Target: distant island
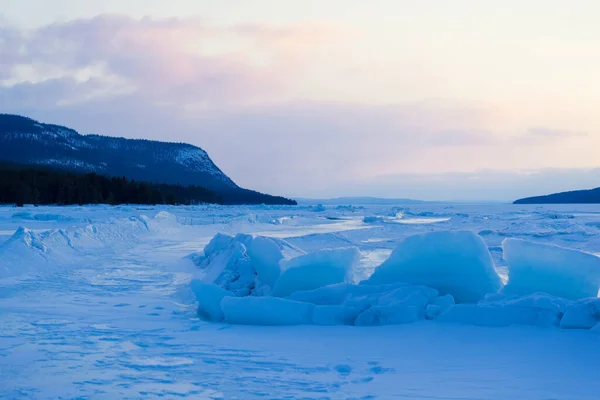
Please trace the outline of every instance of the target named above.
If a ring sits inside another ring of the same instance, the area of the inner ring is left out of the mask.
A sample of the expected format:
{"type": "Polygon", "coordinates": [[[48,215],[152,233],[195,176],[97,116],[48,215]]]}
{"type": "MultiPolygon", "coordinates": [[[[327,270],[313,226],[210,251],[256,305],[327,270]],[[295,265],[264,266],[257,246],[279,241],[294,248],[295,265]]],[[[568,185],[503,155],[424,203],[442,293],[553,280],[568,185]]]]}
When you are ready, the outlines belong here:
{"type": "Polygon", "coordinates": [[[600,187],[594,189],[570,191],[546,195],[525,198],[514,201],[514,204],[600,204],[600,187]]]}
{"type": "Polygon", "coordinates": [[[72,129],[56,125],[42,123],[23,116],[0,113],[0,162],[2,166],[0,177],[0,187],[5,189],[4,201],[17,202],[44,201],[51,202],[57,199],[59,204],[130,202],[180,204],[203,202],[225,204],[252,204],[295,205],[297,201],[279,196],[273,196],[240,187],[218,168],[203,149],[186,143],[175,143],[92,135],[82,135],[72,129]],[[23,170],[23,174],[17,174],[15,170],[23,170]],[[75,190],[82,193],[73,194],[75,190]]]}

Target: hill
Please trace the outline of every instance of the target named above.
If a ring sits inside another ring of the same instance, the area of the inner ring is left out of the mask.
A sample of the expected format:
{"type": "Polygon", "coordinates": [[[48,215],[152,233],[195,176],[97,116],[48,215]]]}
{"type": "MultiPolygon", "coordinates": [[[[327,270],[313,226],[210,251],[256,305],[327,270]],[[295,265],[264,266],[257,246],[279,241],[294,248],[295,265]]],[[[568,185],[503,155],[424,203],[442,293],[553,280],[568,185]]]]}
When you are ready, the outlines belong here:
{"type": "Polygon", "coordinates": [[[109,177],[124,177],[138,181],[202,187],[218,193],[226,204],[295,204],[295,201],[281,197],[268,195],[239,187],[225,174],[218,168],[203,149],[186,143],[174,143],[137,139],[130,139],[97,135],[82,135],[72,129],[56,125],[40,123],[32,119],[18,115],[0,114],[0,161],[49,167],[80,173],[93,173],[109,177]]]}
{"type": "Polygon", "coordinates": [[[515,201],[514,204],[600,204],[600,187],[595,189],[585,190],[581,190],[562,192],[553,194],[524,198],[515,201]]]}

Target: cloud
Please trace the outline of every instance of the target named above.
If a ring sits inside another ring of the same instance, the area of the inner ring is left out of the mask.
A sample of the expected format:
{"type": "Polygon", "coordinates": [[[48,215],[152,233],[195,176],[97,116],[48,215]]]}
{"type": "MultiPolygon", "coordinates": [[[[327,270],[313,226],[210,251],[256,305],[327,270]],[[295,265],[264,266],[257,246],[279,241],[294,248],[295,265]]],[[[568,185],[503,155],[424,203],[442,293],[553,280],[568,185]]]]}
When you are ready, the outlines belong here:
{"type": "MultiPolygon", "coordinates": [[[[120,15],[102,15],[97,17],[57,23],[27,32],[8,27],[0,27],[0,75],[5,87],[40,82],[40,91],[44,92],[50,80],[85,75],[85,71],[95,70],[95,85],[104,81],[113,85],[117,82],[134,90],[148,101],[153,100],[160,103],[176,101],[180,105],[200,104],[209,105],[227,105],[258,101],[280,93],[285,85],[285,79],[273,71],[272,64],[287,57],[291,49],[303,49],[319,40],[326,41],[334,36],[330,31],[322,27],[310,25],[280,28],[260,25],[245,25],[229,27],[211,26],[196,18],[155,20],[149,18],[135,19],[120,15]],[[29,75],[14,83],[18,70],[29,69],[29,75]],[[54,72],[54,76],[47,76],[49,70],[54,72]],[[244,45],[251,40],[254,46],[244,45]]],[[[81,82],[83,87],[72,86],[71,90],[85,90],[88,82],[81,82]]],[[[68,92],[57,92],[57,96],[68,96],[68,92]]]]}
{"type": "MultiPolygon", "coordinates": [[[[451,101],[430,100],[390,105],[371,105],[361,101],[327,102],[298,97],[288,88],[316,65],[312,54],[341,41],[351,40],[353,34],[337,26],[313,23],[285,26],[252,24],[213,26],[198,18],[176,19],[136,19],[120,15],[102,15],[94,18],[60,22],[30,31],[0,25],[0,106],[3,112],[19,113],[47,122],[62,124],[86,133],[189,142],[205,148],[220,167],[241,185],[264,191],[296,195],[341,194],[383,194],[383,190],[418,198],[419,186],[412,181],[380,178],[402,172],[428,183],[433,191],[441,186],[422,175],[437,176],[441,171],[473,169],[473,165],[488,167],[504,163],[516,168],[516,163],[534,159],[526,149],[514,148],[522,145],[534,147],[541,142],[558,142],[570,132],[536,128],[524,133],[506,131],[497,127],[503,119],[493,107],[451,101]],[[416,194],[405,193],[397,188],[414,189],[416,194]],[[382,186],[365,185],[368,180],[382,186]]],[[[448,190],[452,189],[452,179],[459,183],[461,175],[448,175],[448,190]]]]}
{"type": "Polygon", "coordinates": [[[580,137],[587,136],[587,134],[582,132],[576,132],[568,130],[555,129],[551,128],[543,127],[534,127],[529,129],[525,136],[533,140],[538,139],[542,140],[547,139],[557,139],[575,137],[580,137]]]}

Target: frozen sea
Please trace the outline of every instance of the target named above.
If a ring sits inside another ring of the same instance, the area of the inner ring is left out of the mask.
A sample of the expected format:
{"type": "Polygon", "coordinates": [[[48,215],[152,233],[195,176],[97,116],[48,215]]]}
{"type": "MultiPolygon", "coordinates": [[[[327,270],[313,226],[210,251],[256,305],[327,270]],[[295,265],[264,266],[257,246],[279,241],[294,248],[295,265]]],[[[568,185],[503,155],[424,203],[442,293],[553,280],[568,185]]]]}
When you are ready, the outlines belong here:
{"type": "Polygon", "coordinates": [[[117,206],[0,208],[0,399],[149,399],[156,398],[229,399],[277,398],[282,399],[522,399],[600,399],[600,332],[528,326],[484,327],[429,321],[403,325],[372,327],[344,326],[301,326],[279,327],[237,326],[201,321],[196,314],[196,301],[189,284],[198,267],[187,256],[201,251],[215,234],[252,234],[281,238],[305,252],[354,246],[362,252],[358,272],[367,278],[403,239],[413,234],[442,230],[470,230],[482,236],[501,275],[506,274],[501,244],[505,238],[520,238],[600,254],[600,206],[459,205],[425,204],[370,206],[225,207],[217,206],[171,207],[117,206]]]}

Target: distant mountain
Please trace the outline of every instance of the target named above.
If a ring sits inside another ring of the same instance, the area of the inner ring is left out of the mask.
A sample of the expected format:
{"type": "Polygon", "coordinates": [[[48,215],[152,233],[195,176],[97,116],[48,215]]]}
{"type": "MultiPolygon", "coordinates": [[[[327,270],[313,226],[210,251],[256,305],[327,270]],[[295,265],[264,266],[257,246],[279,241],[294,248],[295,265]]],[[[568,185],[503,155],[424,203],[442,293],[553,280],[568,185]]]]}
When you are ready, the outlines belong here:
{"type": "Polygon", "coordinates": [[[531,197],[520,199],[515,201],[514,204],[600,204],[600,187],[594,189],[563,192],[541,196],[531,197]]]}
{"type": "Polygon", "coordinates": [[[83,173],[92,172],[107,176],[122,176],[139,181],[200,186],[219,193],[227,204],[239,203],[296,204],[293,200],[272,196],[241,188],[218,168],[203,149],[189,144],[181,143],[171,143],[139,139],[131,139],[93,135],[82,135],[72,129],[55,125],[41,123],[29,118],[16,115],[0,114],[0,160],[22,164],[44,166],[83,173]]]}

